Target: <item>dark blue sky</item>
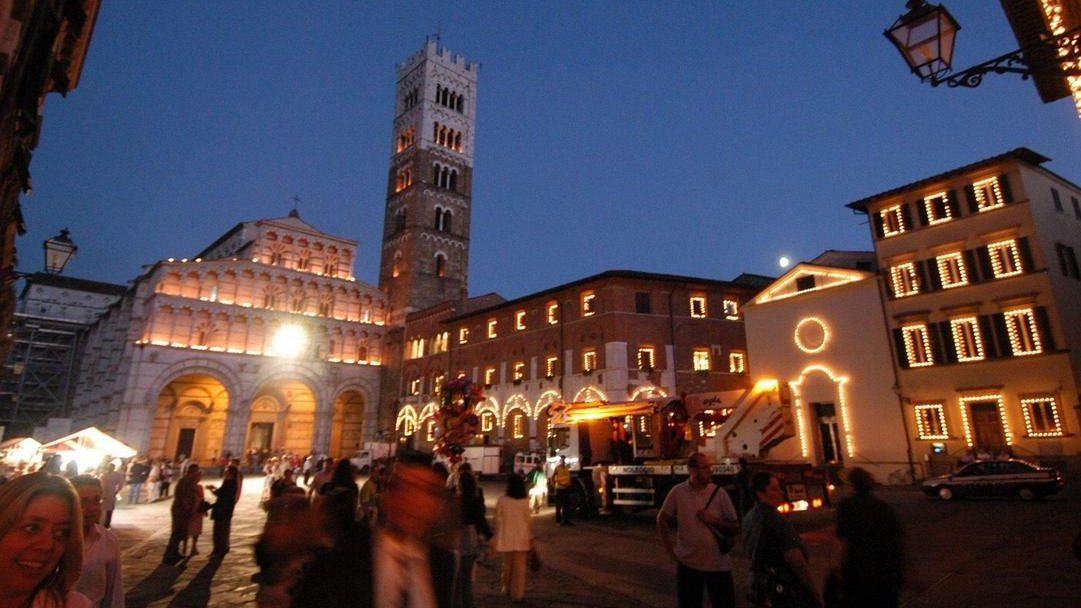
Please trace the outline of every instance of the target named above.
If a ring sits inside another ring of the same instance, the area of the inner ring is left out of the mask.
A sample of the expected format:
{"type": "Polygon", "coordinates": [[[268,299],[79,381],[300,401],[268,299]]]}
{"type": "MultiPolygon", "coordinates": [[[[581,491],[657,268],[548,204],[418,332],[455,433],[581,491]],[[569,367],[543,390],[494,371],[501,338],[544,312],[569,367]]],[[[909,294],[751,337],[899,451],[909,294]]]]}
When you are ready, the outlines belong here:
{"type": "MultiPolygon", "coordinates": [[[[426,36],[440,31],[443,46],[480,64],[470,271],[471,294],[496,291],[510,299],[613,268],[730,279],[742,272],[779,275],[778,257],[807,260],[826,249],[871,249],[868,226],[844,204],[1023,145],[1051,157],[1050,170],[1081,183],[1081,123],[1069,99],[1042,105],[1032,84],[1013,75],[991,76],[980,89],[933,89],[913,77],[881,32],[904,11],[904,1],[620,2],[150,2],[104,1],[79,86],[65,99],[53,94],[46,103],[43,138],[31,164],[35,190],[22,200],[29,233],[20,240],[22,271],[40,269],[40,242],[66,226],[81,249],[65,274],[123,284],[159,258],[192,256],[240,221],[287,215],[297,194],[302,218],[320,229],[360,241],[355,274],[376,284],[395,93],[395,65],[422,47],[426,36]]],[[[998,2],[952,3],[950,8],[961,25],[955,63],[962,68],[1017,48],[998,2]]]]}

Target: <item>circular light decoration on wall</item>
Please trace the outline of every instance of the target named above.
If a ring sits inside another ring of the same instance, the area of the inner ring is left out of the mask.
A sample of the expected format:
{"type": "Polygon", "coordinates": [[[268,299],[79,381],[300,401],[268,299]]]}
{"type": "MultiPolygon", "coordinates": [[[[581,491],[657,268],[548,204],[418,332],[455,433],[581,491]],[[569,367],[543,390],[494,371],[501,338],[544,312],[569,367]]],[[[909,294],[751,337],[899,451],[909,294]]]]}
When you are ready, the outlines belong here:
{"type": "Polygon", "coordinates": [[[290,358],[294,358],[301,354],[307,345],[307,336],[305,331],[301,327],[294,325],[284,325],[278,329],[273,338],[272,343],[275,352],[280,356],[290,358]]]}
{"type": "Polygon", "coordinates": [[[829,339],[829,331],[825,323],[816,317],[809,317],[801,320],[797,325],[794,334],[794,341],[796,346],[802,351],[808,353],[817,353],[822,351],[825,347],[829,339]]]}

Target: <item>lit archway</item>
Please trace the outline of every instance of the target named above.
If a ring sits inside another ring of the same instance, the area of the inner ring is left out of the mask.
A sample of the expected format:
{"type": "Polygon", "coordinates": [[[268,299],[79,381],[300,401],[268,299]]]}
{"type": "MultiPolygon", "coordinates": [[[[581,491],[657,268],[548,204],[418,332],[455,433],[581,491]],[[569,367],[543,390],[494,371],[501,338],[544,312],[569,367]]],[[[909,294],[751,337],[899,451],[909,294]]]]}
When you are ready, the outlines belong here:
{"type": "Polygon", "coordinates": [[[345,391],[335,400],[334,415],[332,422],[329,455],[336,458],[350,456],[360,449],[363,439],[365,404],[365,397],[359,391],[345,391]]]}
{"type": "Polygon", "coordinates": [[[196,462],[205,463],[214,461],[221,457],[229,402],[229,394],[224,385],[217,377],[204,373],[192,373],[182,375],[168,382],[158,394],[149,444],[149,457],[154,458],[164,457],[175,460],[190,457],[196,462]]]}

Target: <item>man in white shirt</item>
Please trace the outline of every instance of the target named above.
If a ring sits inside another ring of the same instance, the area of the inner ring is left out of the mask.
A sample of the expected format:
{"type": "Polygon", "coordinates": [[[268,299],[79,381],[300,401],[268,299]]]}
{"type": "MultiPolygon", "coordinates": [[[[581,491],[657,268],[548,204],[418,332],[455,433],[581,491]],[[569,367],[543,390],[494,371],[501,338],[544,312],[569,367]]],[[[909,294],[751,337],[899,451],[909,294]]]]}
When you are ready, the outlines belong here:
{"type": "Polygon", "coordinates": [[[115,508],[117,500],[117,496],[120,492],[125,482],[125,475],[119,471],[114,463],[108,463],[106,472],[101,475],[102,497],[102,508],[105,514],[104,527],[110,528],[113,512],[115,508]]]}
{"type": "Polygon", "coordinates": [[[119,545],[115,535],[98,522],[102,514],[102,488],[100,480],[88,475],[78,475],[71,480],[79,496],[83,515],[84,557],[81,575],[74,589],[89,598],[95,608],[124,608],[124,596],[119,545]]]}
{"type": "Polygon", "coordinates": [[[736,511],[726,491],[712,483],[712,463],[707,455],[697,452],[688,459],[688,480],[674,486],[667,496],[657,518],[657,530],[667,553],[677,564],[678,606],[700,608],[704,589],[708,592],[713,608],[733,608],[735,604],[734,586],[731,571],[730,555],[720,553],[713,531],[735,534],[739,528],[736,511]],[[672,532],[673,522],[676,529],[672,532]]]}

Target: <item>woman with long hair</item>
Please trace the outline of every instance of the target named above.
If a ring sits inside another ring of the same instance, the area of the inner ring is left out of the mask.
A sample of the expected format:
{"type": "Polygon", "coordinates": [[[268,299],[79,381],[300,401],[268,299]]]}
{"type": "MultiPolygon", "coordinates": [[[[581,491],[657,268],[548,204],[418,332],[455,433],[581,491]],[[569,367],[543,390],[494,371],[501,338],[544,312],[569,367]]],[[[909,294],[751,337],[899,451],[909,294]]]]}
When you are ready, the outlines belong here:
{"type": "Polygon", "coordinates": [[[221,487],[207,486],[217,498],[211,510],[211,518],[213,522],[213,531],[212,535],[213,545],[212,556],[222,557],[230,551],[230,544],[231,522],[238,497],[238,468],[232,465],[225,467],[223,481],[221,487]]]}
{"type": "Polygon", "coordinates": [[[86,596],[72,590],[81,573],[83,554],[82,513],[77,493],[66,479],[43,472],[21,476],[0,486],[0,608],[82,608],[91,606],[86,596]]]}
{"type": "Polygon", "coordinates": [[[518,601],[524,597],[526,579],[527,557],[533,543],[533,524],[528,495],[524,478],[516,474],[512,474],[508,477],[506,494],[498,498],[495,509],[495,521],[496,525],[495,548],[502,556],[501,584],[504,592],[509,594],[513,600],[518,601]]]}

